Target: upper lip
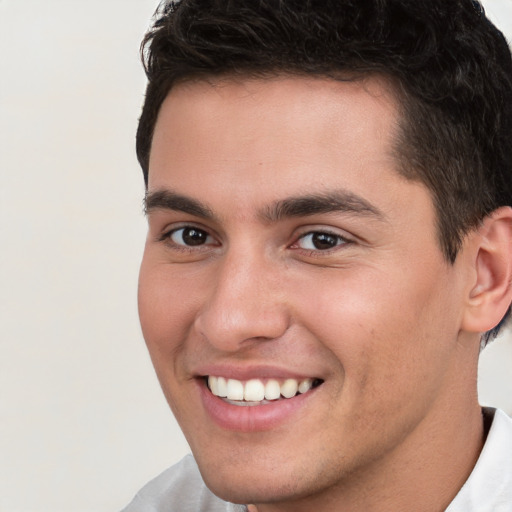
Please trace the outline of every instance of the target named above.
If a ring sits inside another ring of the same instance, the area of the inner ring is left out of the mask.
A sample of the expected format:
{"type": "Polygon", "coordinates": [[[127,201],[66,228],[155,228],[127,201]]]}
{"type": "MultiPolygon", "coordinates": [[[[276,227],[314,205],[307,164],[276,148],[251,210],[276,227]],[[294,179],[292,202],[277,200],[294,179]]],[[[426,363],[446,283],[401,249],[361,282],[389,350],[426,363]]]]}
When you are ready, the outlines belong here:
{"type": "Polygon", "coordinates": [[[320,376],[314,374],[294,371],[292,370],[270,365],[256,365],[238,366],[226,364],[208,364],[197,368],[194,372],[197,377],[214,376],[245,381],[252,379],[287,379],[291,378],[299,380],[310,378],[320,378],[320,376]]]}

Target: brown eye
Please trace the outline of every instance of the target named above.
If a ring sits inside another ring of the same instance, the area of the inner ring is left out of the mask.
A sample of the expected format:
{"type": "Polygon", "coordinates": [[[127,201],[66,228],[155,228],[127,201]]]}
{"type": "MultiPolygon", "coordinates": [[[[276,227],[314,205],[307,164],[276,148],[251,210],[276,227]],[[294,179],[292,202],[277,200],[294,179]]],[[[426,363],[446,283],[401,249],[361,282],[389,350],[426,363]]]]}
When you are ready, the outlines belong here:
{"type": "Polygon", "coordinates": [[[332,234],[327,232],[311,232],[303,236],[299,239],[298,244],[302,249],[311,250],[327,250],[346,243],[346,240],[341,237],[342,236],[332,234]]]}
{"type": "Polygon", "coordinates": [[[175,244],[183,246],[198,246],[203,245],[207,243],[211,243],[213,239],[206,231],[193,227],[186,227],[175,230],[171,233],[170,238],[175,244]]]}

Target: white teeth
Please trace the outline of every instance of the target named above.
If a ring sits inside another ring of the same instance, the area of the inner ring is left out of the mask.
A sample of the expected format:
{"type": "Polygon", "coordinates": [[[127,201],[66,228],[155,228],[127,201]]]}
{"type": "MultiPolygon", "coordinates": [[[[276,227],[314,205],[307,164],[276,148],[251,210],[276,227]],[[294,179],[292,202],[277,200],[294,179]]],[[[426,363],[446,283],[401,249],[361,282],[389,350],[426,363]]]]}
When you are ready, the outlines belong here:
{"type": "Polygon", "coordinates": [[[270,379],[265,383],[259,379],[252,379],[244,383],[235,379],[226,379],[222,377],[208,376],[208,386],[214,395],[233,401],[242,401],[256,403],[266,400],[277,400],[282,397],[287,399],[294,397],[297,393],[302,394],[308,392],[313,386],[313,379],[308,378],[299,382],[297,379],[287,379],[281,385],[277,379],[270,379]]]}
{"type": "Polygon", "coordinates": [[[214,377],[210,376],[208,378],[208,385],[210,389],[214,395],[219,396],[218,387],[218,379],[214,377]]]}
{"type": "Polygon", "coordinates": [[[299,386],[298,387],[298,392],[302,394],[308,391],[312,388],[313,380],[308,378],[300,382],[299,386]]]}
{"type": "Polygon", "coordinates": [[[271,379],[265,384],[265,399],[270,400],[275,400],[279,398],[281,393],[280,388],[279,382],[277,380],[271,379]]]}
{"type": "Polygon", "coordinates": [[[298,388],[298,383],[296,379],[287,379],[281,386],[281,394],[286,398],[291,398],[297,394],[298,388]]]}
{"type": "Polygon", "coordinates": [[[229,379],[227,382],[227,398],[231,400],[244,400],[244,387],[241,381],[233,379],[229,379]]]}
{"type": "Polygon", "coordinates": [[[227,397],[227,382],[225,378],[223,377],[218,377],[217,380],[217,394],[213,393],[220,397],[227,397]]]}
{"type": "Polygon", "coordinates": [[[244,401],[262,401],[265,397],[265,386],[260,380],[256,379],[252,379],[247,382],[244,387],[244,401]]]}

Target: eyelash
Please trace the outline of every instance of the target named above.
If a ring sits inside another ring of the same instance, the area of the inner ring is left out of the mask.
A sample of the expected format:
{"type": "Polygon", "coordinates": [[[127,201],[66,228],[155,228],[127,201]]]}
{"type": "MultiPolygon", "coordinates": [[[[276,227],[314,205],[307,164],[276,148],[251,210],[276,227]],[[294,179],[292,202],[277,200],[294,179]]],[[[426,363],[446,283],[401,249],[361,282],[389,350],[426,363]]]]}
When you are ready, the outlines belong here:
{"type": "Polygon", "coordinates": [[[181,231],[185,232],[186,230],[193,231],[200,233],[205,235],[207,241],[214,238],[208,231],[200,227],[192,225],[185,225],[170,230],[165,232],[160,236],[158,240],[172,246],[173,250],[183,251],[188,252],[197,251],[202,249],[206,246],[210,246],[211,245],[206,243],[195,245],[197,246],[177,243],[172,237],[181,231]]]}
{"type": "MultiPolygon", "coordinates": [[[[297,249],[309,256],[320,256],[329,254],[334,251],[339,250],[340,247],[353,243],[353,241],[341,235],[325,229],[319,229],[317,230],[310,230],[305,232],[296,238],[289,248],[293,249],[297,249]],[[336,244],[325,249],[313,248],[301,248],[299,244],[301,240],[305,240],[308,237],[312,237],[318,235],[336,239],[336,244]]],[[[162,234],[158,240],[172,246],[173,250],[189,252],[199,251],[212,246],[211,241],[209,244],[207,239],[216,239],[205,229],[192,225],[185,225],[170,230],[162,234]],[[185,232],[186,230],[195,231],[206,237],[205,242],[195,245],[190,245],[177,243],[173,238],[177,233],[181,231],[185,232]]]]}
{"type": "Polygon", "coordinates": [[[294,248],[299,246],[300,241],[304,241],[308,237],[312,238],[316,235],[320,235],[326,238],[335,239],[335,245],[324,249],[316,248],[299,248],[304,251],[309,255],[315,255],[319,256],[329,254],[334,251],[339,250],[339,248],[348,244],[352,243],[352,241],[345,237],[339,234],[330,231],[325,229],[321,229],[317,230],[311,230],[306,232],[297,238],[296,242],[293,243],[290,247],[294,248]]]}

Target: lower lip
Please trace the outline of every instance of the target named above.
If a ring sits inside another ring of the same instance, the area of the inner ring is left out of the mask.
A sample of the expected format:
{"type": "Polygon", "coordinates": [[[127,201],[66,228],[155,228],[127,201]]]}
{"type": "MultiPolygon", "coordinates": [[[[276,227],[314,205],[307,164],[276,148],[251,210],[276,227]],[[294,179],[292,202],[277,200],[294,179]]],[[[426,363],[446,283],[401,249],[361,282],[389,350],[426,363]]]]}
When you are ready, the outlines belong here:
{"type": "Polygon", "coordinates": [[[206,411],[214,422],[223,429],[242,432],[249,432],[266,431],[274,429],[279,426],[294,419],[299,413],[309,399],[315,392],[316,388],[311,390],[306,393],[297,395],[293,398],[277,400],[266,404],[250,406],[237,406],[226,402],[220,398],[212,394],[205,384],[204,380],[198,380],[202,402],[206,411]]]}

